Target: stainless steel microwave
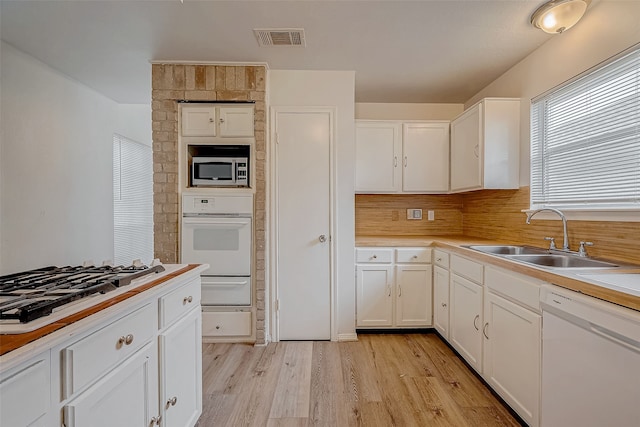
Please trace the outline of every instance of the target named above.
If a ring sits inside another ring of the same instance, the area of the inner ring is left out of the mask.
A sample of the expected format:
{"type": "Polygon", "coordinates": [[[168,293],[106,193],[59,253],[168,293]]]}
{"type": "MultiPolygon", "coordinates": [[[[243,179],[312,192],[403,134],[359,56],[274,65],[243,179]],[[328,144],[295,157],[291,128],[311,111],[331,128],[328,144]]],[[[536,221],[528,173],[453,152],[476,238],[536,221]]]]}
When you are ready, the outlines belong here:
{"type": "Polygon", "coordinates": [[[195,187],[206,186],[213,187],[223,186],[248,187],[248,158],[244,157],[193,157],[191,169],[191,186],[195,187]]]}

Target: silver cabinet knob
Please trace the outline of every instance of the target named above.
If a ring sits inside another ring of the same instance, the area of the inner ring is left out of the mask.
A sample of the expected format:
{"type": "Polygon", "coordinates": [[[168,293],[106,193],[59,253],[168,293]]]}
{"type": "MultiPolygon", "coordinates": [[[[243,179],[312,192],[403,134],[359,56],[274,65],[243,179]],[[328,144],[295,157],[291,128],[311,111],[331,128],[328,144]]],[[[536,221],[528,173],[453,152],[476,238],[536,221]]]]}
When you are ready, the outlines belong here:
{"type": "Polygon", "coordinates": [[[156,417],[152,417],[150,421],[150,426],[156,425],[160,425],[160,424],[162,417],[161,415],[160,415],[156,417]]]}
{"type": "Polygon", "coordinates": [[[445,308],[447,307],[447,304],[446,303],[442,303],[442,307],[445,308]]]}
{"type": "Polygon", "coordinates": [[[209,120],[210,123],[213,123],[214,121],[214,119],[210,117],[209,120]]]}
{"type": "Polygon", "coordinates": [[[184,297],[183,301],[183,305],[188,304],[186,303],[191,303],[193,301],[193,297],[191,296],[187,296],[189,297],[184,297]]]}
{"type": "Polygon", "coordinates": [[[225,122],[224,118],[220,118],[219,121],[220,123],[224,123],[225,122]]]}
{"type": "Polygon", "coordinates": [[[128,334],[128,335],[120,337],[117,342],[118,347],[122,347],[123,344],[128,345],[129,345],[133,342],[134,338],[135,337],[131,334],[128,334]]]}
{"type": "Polygon", "coordinates": [[[166,401],[166,406],[167,410],[170,406],[175,406],[177,402],[177,396],[175,396],[166,401]]]}
{"type": "Polygon", "coordinates": [[[322,234],[323,235],[320,235],[318,239],[320,243],[322,243],[326,242],[327,238],[326,239],[326,235],[322,234]]]}

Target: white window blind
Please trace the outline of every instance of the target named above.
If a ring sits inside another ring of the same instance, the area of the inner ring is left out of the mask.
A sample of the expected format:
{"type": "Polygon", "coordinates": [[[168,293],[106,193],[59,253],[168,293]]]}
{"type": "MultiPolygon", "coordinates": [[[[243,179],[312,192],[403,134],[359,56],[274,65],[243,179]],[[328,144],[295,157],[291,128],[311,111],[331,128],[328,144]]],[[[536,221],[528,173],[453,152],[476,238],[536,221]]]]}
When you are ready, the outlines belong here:
{"type": "Polygon", "coordinates": [[[570,209],[640,209],[640,48],[635,48],[582,76],[534,100],[531,110],[531,209],[547,206],[570,209]]]}
{"type": "Polygon", "coordinates": [[[150,147],[114,133],[113,144],[113,177],[114,199],[114,264],[129,266],[134,259],[140,259],[148,265],[153,259],[153,176],[152,151],[150,147]]]}

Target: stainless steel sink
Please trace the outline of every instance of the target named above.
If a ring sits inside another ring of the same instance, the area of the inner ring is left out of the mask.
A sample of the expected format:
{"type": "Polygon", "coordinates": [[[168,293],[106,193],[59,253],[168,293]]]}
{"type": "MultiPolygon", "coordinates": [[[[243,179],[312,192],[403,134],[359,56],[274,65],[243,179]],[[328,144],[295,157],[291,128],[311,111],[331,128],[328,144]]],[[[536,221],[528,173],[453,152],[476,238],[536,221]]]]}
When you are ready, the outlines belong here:
{"type": "Polygon", "coordinates": [[[491,254],[498,255],[510,255],[533,254],[544,254],[549,251],[539,248],[527,246],[513,245],[469,245],[468,248],[478,251],[491,254]]]}
{"type": "Polygon", "coordinates": [[[545,267],[558,268],[607,268],[618,267],[618,265],[612,263],[566,254],[545,254],[543,255],[507,255],[504,257],[513,260],[545,267]]]}

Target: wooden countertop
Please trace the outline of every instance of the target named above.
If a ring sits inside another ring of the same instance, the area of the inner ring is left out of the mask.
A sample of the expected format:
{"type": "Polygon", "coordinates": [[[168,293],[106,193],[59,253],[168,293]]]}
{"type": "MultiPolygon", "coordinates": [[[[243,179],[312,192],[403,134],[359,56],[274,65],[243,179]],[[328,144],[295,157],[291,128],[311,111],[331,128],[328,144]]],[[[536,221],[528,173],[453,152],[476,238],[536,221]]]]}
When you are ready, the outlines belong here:
{"type": "MultiPolygon", "coordinates": [[[[575,272],[564,270],[552,270],[512,261],[503,257],[487,254],[463,247],[463,245],[484,244],[513,244],[508,242],[502,242],[479,238],[457,235],[452,236],[356,236],[355,241],[356,247],[398,247],[429,246],[443,249],[481,262],[499,267],[594,297],[629,308],[640,311],[640,297],[628,294],[600,286],[595,282],[591,282],[579,276],[575,272]]],[[[640,273],[640,266],[623,265],[619,267],[590,270],[590,273],[604,274],[623,273],[640,273]]],[[[585,269],[579,272],[584,273],[585,269]]]]}

